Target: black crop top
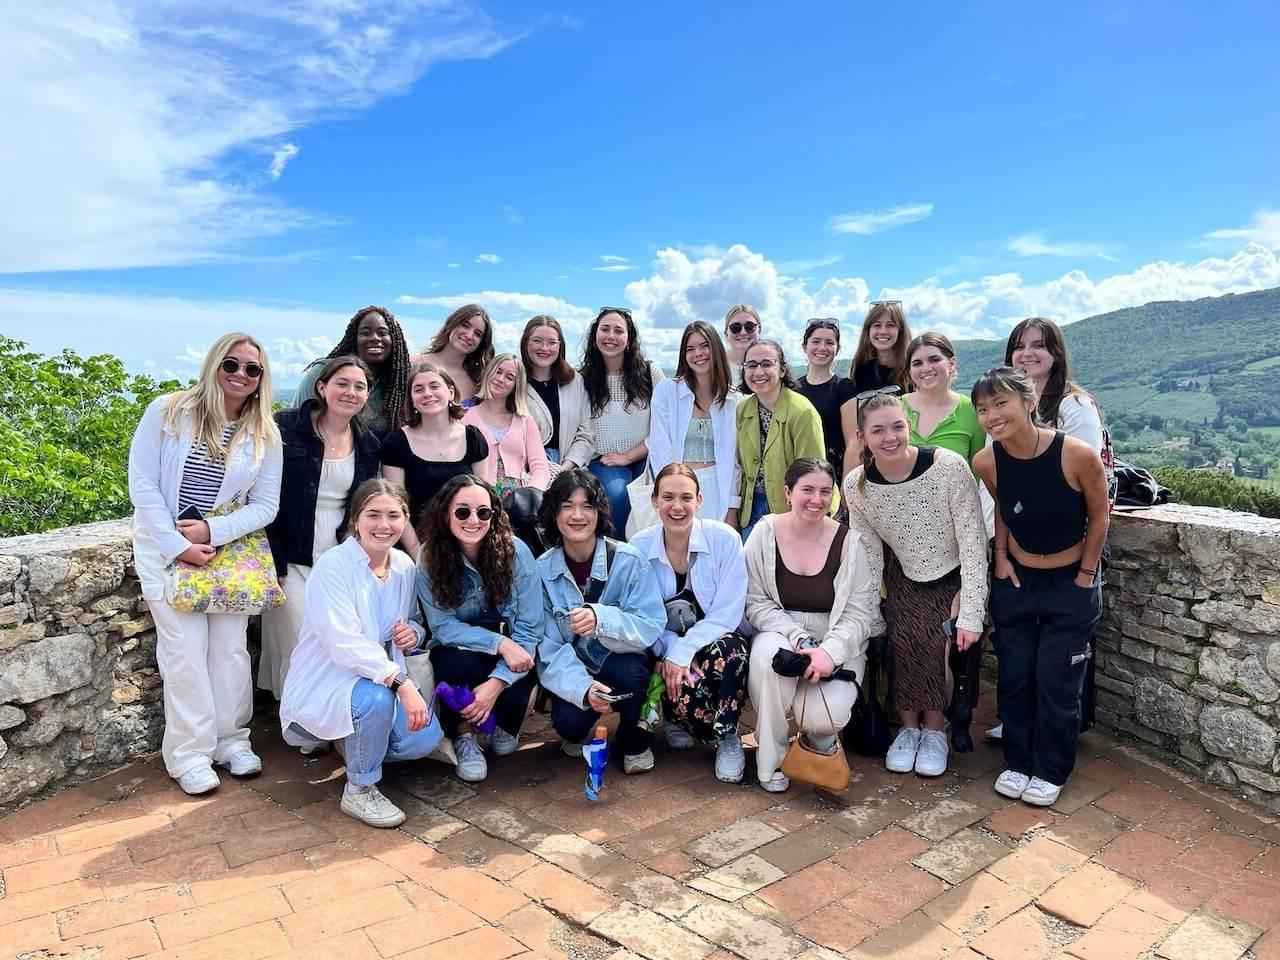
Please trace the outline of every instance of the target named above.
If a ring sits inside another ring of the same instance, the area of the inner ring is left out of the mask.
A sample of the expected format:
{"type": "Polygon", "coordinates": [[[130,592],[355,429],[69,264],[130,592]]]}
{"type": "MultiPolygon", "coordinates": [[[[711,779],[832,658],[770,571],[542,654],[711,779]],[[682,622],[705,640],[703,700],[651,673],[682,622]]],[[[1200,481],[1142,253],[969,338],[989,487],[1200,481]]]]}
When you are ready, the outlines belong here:
{"type": "Polygon", "coordinates": [[[799,575],[789,570],[784,563],[780,550],[775,543],[776,559],[776,576],[779,598],[784,610],[796,612],[807,612],[831,614],[835,604],[835,580],[840,564],[842,546],[849,528],[841,524],[834,537],[824,567],[815,575],[799,575]]]}
{"type": "Polygon", "coordinates": [[[996,470],[997,500],[1003,522],[1019,547],[1029,553],[1047,555],[1060,552],[1076,545],[1083,539],[1087,525],[1087,509],[1083,493],[1072,488],[1066,480],[1063,467],[1064,434],[1058,430],[1045,452],[1031,459],[1019,459],[1008,454],[998,441],[992,444],[996,470]]]}

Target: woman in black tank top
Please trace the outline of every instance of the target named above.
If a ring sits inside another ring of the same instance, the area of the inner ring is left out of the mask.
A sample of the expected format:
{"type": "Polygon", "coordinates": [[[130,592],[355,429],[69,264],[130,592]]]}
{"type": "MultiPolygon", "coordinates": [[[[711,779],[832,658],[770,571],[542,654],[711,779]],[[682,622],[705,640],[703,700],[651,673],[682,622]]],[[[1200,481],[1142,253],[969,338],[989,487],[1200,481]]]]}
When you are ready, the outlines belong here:
{"type": "Polygon", "coordinates": [[[996,501],[994,559],[991,607],[999,663],[998,712],[1004,723],[1003,744],[1006,768],[995,783],[996,792],[1036,805],[1051,806],[1074,766],[1079,729],[1081,691],[1091,650],[1090,637],[1102,611],[1097,569],[1108,526],[1107,481],[1099,454],[1085,442],[1038,425],[1035,419],[1036,391],[1024,372],[1000,366],[985,373],[973,387],[972,398],[981,424],[994,443],[976,455],[973,466],[996,501]]]}

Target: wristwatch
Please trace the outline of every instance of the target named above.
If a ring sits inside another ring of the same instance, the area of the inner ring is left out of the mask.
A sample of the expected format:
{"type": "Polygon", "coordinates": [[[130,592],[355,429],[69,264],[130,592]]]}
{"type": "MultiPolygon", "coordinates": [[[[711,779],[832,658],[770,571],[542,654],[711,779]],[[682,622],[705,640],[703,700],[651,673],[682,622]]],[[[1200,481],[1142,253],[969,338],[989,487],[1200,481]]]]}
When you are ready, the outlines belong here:
{"type": "Polygon", "coordinates": [[[408,673],[401,671],[391,680],[390,689],[393,693],[397,693],[400,687],[409,680],[408,673]]]}

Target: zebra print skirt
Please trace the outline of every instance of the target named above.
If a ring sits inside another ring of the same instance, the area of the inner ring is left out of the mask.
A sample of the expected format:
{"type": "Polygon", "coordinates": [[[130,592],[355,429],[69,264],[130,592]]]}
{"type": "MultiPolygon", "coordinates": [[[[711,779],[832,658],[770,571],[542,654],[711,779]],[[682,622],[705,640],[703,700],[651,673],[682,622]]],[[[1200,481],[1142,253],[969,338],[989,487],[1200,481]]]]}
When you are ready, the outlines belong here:
{"type": "Polygon", "coordinates": [[[944,710],[947,705],[946,676],[947,638],[942,629],[943,622],[949,619],[952,601],[961,586],[959,567],[935,581],[920,583],[908,579],[893,552],[886,548],[884,570],[886,594],[882,608],[887,627],[895,708],[901,711],[944,710]]]}

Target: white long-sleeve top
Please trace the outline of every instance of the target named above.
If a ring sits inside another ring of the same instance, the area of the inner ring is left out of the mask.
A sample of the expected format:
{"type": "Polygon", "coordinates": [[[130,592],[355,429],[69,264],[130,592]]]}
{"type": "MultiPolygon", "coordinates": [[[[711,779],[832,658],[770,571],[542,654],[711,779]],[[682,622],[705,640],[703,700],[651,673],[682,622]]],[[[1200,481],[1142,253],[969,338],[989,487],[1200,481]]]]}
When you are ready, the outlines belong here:
{"type": "Polygon", "coordinates": [[[1103,443],[1103,427],[1099,409],[1094,400],[1085,393],[1064,395],[1059,405],[1056,428],[1089,444],[1096,451],[1101,452],[1103,443]]]}
{"type": "MultiPolygon", "coordinates": [[[[177,530],[178,500],[185,463],[193,445],[195,429],[192,419],[186,416],[175,431],[164,427],[165,411],[174,394],[156,398],[145,411],[135,431],[129,453],[128,484],[134,511],[132,522],[135,564],[144,597],[150,601],[164,600],[165,569],[192,544],[177,530]]],[[[265,440],[261,457],[255,456],[253,436],[247,431],[234,441],[224,464],[224,473],[215,506],[219,506],[247,492],[247,504],[231,513],[207,519],[211,546],[217,547],[267,526],[275,517],[279,502],[282,466],[282,445],[277,432],[265,440]]]]}
{"type": "MultiPolygon", "coordinates": [[[[705,617],[680,636],[665,628],[652,648],[657,656],[687,668],[697,652],[727,633],[739,630],[744,616],[747,574],[740,534],[722,522],[695,518],[688,546],[688,582],[705,617]]],[[[664,601],[672,599],[677,593],[675,572],[667,555],[662,525],[656,525],[639,532],[630,543],[648,559],[654,572],[664,601]]]]}
{"type": "MultiPolygon", "coordinates": [[[[695,398],[691,389],[681,379],[661,380],[655,385],[650,410],[649,436],[647,442],[650,466],[654,476],[669,463],[682,461],[686,438],[694,411],[695,398]]],[[[713,404],[710,412],[716,465],[716,489],[700,491],[707,502],[705,514],[721,520],[729,508],[741,506],[740,467],[737,456],[736,409],[743,395],[731,390],[723,404],[713,404]]]]}
{"type": "MultiPolygon", "coordinates": [[[[377,580],[369,565],[369,556],[353,537],[325,552],[316,563],[307,581],[304,617],[297,646],[292,655],[279,710],[282,730],[296,722],[317,739],[338,740],[352,734],[351,693],[360,677],[379,683],[406,668],[402,652],[390,641],[391,624],[380,623],[377,580]]],[[[388,587],[398,591],[398,617],[421,638],[424,634],[415,600],[416,571],[414,561],[400,550],[391,550],[388,587]]]]}

